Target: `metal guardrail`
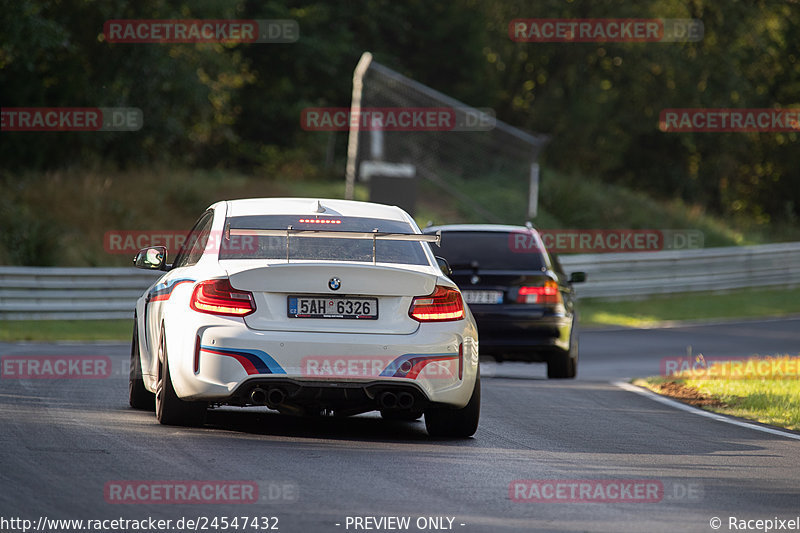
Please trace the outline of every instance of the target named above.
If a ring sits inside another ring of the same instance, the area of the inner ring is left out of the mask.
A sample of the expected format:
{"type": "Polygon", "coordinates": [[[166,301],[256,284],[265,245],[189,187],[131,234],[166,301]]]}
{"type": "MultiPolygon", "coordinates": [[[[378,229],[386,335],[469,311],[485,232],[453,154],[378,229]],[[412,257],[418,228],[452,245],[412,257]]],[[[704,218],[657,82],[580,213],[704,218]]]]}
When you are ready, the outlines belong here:
{"type": "Polygon", "coordinates": [[[136,299],[163,273],[129,268],[0,267],[0,320],[37,319],[109,319],[132,318],[136,299]]]}
{"type": "MultiPolygon", "coordinates": [[[[564,255],[559,259],[567,272],[582,271],[587,272],[588,282],[576,286],[578,296],[609,299],[626,299],[678,292],[726,290],[750,287],[789,286],[800,285],[800,242],[765,245],[673,251],[603,254],[564,255]]],[[[132,317],[135,301],[161,273],[125,268],[60,268],[38,267],[0,267],[0,320],[31,319],[107,319],[132,317]]]]}
{"type": "Polygon", "coordinates": [[[662,294],[697,291],[719,291],[751,287],[790,286],[800,285],[800,243],[781,243],[762,245],[670,251],[561,256],[560,261],[567,272],[586,271],[588,280],[585,284],[575,285],[579,297],[593,297],[607,299],[627,299],[662,294]]]}

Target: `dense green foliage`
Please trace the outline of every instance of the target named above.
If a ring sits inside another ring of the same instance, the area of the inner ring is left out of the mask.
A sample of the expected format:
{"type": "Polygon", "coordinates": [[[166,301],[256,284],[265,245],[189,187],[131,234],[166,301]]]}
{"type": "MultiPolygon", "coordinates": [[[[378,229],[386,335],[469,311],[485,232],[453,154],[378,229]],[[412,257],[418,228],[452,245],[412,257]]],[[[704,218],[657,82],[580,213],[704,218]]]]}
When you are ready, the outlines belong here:
{"type": "MultiPolygon", "coordinates": [[[[651,2],[538,0],[366,1],[184,0],[21,0],[6,3],[0,13],[0,81],[3,106],[97,106],[142,108],[146,126],[139,132],[75,133],[2,133],[0,187],[9,188],[22,171],[96,166],[128,168],[159,163],[272,172],[288,161],[322,169],[331,135],[301,130],[299,116],[304,106],[349,106],[353,68],[364,49],[372,51],[378,61],[474,106],[496,108],[499,117],[514,125],[553,136],[542,157],[548,167],[564,174],[588,175],[654,196],[765,224],[794,224],[800,212],[798,133],[664,133],[658,130],[658,114],[663,108],[791,107],[800,104],[800,7],[790,2],[747,0],[655,0],[651,2]],[[294,44],[121,44],[104,41],[103,22],[121,18],[294,18],[300,25],[300,39],[294,44]],[[522,17],[607,17],[696,18],[704,21],[705,39],[692,43],[515,43],[508,36],[508,21],[522,17]]],[[[341,173],[345,134],[333,136],[337,161],[332,173],[341,173]]],[[[12,206],[5,205],[1,219],[8,220],[12,206]]]]}

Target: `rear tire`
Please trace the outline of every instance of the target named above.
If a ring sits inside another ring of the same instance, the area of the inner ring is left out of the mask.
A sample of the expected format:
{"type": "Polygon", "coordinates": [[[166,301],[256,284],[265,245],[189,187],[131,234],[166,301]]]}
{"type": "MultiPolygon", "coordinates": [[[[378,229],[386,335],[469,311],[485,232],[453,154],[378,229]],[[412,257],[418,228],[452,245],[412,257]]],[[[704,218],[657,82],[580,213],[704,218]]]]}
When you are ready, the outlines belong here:
{"type": "Polygon", "coordinates": [[[164,331],[162,326],[161,339],[159,350],[159,366],[157,388],[155,396],[156,416],[160,424],[178,426],[202,426],[205,420],[207,406],[206,402],[198,402],[184,401],[178,397],[172,385],[169,368],[164,331]]]}
{"type": "Polygon", "coordinates": [[[574,379],[577,374],[578,352],[578,342],[574,324],[573,324],[570,341],[570,349],[552,357],[548,362],[547,374],[549,379],[574,379]]]}
{"type": "Polygon", "coordinates": [[[547,376],[551,379],[571,379],[576,377],[576,366],[573,357],[572,359],[567,351],[565,354],[556,356],[547,362],[547,376]]]}
{"type": "Polygon", "coordinates": [[[134,315],[134,328],[132,338],[129,378],[129,404],[132,408],[153,411],[155,406],[155,395],[146,389],[144,382],[139,351],[138,332],[138,319],[134,315]]]}
{"type": "Polygon", "coordinates": [[[425,410],[425,423],[428,434],[432,437],[465,438],[472,436],[477,430],[480,412],[480,374],[477,374],[475,384],[469,402],[465,407],[458,409],[442,407],[429,408],[425,410]]]}
{"type": "Polygon", "coordinates": [[[424,413],[422,410],[413,410],[409,411],[399,410],[380,410],[381,417],[385,420],[400,421],[415,421],[422,417],[424,413]]]}

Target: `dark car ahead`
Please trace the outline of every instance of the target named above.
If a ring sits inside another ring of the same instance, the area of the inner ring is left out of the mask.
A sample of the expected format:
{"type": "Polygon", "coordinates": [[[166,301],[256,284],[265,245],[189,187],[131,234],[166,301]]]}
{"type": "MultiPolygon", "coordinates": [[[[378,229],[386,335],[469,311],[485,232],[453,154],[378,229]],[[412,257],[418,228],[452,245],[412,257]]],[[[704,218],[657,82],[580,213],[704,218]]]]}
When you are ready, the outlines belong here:
{"type": "Polygon", "coordinates": [[[574,291],[571,284],[586,280],[583,271],[566,276],[557,258],[547,252],[537,231],[531,227],[496,225],[447,225],[428,227],[424,231],[428,233],[442,232],[441,247],[434,252],[448,261],[452,271],[451,277],[461,289],[464,298],[470,307],[478,325],[480,354],[494,357],[498,361],[546,362],[548,378],[575,378],[577,371],[578,348],[574,291]]]}

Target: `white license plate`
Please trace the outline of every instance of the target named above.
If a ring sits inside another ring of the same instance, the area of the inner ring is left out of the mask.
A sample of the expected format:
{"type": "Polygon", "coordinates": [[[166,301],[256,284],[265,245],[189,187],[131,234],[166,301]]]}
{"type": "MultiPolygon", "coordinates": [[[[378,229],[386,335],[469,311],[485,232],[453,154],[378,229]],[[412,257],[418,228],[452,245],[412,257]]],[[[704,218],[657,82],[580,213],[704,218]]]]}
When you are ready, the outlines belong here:
{"type": "Polygon", "coordinates": [[[501,304],[503,301],[503,291],[475,290],[464,290],[462,293],[464,300],[469,304],[501,304]]]}
{"type": "Polygon", "coordinates": [[[288,307],[287,312],[289,318],[328,318],[351,319],[378,319],[378,303],[377,298],[360,298],[316,296],[289,296],[287,301],[288,307]]]}

